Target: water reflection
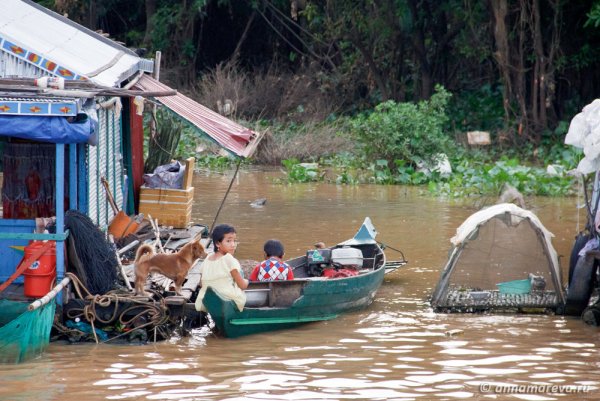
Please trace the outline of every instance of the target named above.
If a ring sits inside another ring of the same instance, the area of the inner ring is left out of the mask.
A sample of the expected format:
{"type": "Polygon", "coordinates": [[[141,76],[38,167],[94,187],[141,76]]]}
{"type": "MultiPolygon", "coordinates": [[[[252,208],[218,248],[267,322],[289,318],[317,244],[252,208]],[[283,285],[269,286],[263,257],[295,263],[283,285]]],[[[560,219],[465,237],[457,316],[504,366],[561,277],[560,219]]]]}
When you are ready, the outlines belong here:
{"type": "MultiPolygon", "coordinates": [[[[549,400],[570,399],[595,400],[600,389],[599,332],[575,319],[559,316],[434,314],[426,302],[446,260],[450,240],[459,224],[483,203],[440,201],[423,195],[420,189],[378,186],[342,187],[321,184],[284,186],[270,184],[276,173],[242,172],[218,221],[233,223],[239,231],[238,259],[261,259],[263,241],[276,236],[284,242],[288,256],[304,253],[317,239],[332,244],[352,236],[366,215],[370,216],[379,232],[379,240],[404,251],[411,264],[387,277],[371,308],[343,315],[336,320],[310,324],[294,330],[264,334],[233,340],[215,338],[205,330],[196,330],[192,336],[144,346],[66,345],[52,344],[42,359],[16,366],[0,366],[0,399],[5,400],[199,400],[211,399],[228,400],[305,400],[386,399],[405,400],[508,399],[549,400]],[[526,391],[512,394],[495,391],[518,385],[543,385],[586,386],[587,391],[576,394],[526,391]],[[265,197],[268,203],[262,208],[251,208],[250,201],[265,197]]],[[[577,216],[572,199],[530,199],[530,204],[547,228],[556,235],[554,242],[559,254],[568,255],[577,225],[577,216]]],[[[194,219],[210,225],[228,183],[229,175],[197,175],[194,219]]],[[[400,257],[389,250],[389,259],[400,257]]]]}

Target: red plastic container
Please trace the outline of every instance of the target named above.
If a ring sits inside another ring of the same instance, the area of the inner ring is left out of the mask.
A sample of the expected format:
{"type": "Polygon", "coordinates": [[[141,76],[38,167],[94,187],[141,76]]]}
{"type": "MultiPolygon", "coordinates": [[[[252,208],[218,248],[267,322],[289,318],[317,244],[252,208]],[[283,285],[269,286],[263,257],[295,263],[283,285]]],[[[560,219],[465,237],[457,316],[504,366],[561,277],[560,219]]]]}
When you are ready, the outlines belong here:
{"type": "MultiPolygon", "coordinates": [[[[25,270],[24,274],[24,294],[26,297],[37,298],[42,297],[49,292],[56,278],[56,245],[54,242],[51,247],[45,251],[42,255],[25,270]]],[[[30,256],[45,244],[41,241],[33,241],[25,247],[25,258],[30,256]]]]}

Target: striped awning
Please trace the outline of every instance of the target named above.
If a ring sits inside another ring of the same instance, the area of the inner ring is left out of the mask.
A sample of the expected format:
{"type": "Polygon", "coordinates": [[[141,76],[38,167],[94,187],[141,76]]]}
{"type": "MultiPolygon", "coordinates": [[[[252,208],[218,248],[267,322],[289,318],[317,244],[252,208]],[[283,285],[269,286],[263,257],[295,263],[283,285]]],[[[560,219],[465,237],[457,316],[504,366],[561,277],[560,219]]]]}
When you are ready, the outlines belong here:
{"type": "MultiPolygon", "coordinates": [[[[260,139],[260,134],[244,127],[213,111],[181,93],[171,96],[165,96],[157,97],[156,100],[200,130],[225,149],[231,153],[240,157],[250,157],[256,149],[260,139]]],[[[173,90],[170,87],[156,80],[148,75],[144,75],[134,86],[141,90],[151,92],[173,90]]]]}

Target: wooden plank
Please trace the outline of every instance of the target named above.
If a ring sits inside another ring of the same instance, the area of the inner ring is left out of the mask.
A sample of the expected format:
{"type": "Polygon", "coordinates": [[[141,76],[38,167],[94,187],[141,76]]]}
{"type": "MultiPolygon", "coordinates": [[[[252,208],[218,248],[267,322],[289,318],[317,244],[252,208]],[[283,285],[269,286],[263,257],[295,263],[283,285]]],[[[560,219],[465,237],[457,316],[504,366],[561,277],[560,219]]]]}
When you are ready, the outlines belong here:
{"type": "Polygon", "coordinates": [[[140,194],[149,194],[160,195],[165,196],[178,194],[181,196],[193,197],[194,188],[192,187],[185,189],[180,189],[158,188],[154,188],[140,187],[140,194]]]}
{"type": "Polygon", "coordinates": [[[140,199],[140,202],[149,203],[153,202],[156,203],[174,203],[183,204],[192,203],[194,199],[185,197],[174,196],[168,195],[170,196],[153,195],[143,194],[140,199]]]}
{"type": "Polygon", "coordinates": [[[180,215],[164,215],[158,216],[154,214],[151,214],[152,218],[158,220],[159,225],[172,226],[178,228],[186,228],[189,223],[190,223],[191,219],[191,212],[190,214],[180,215]]]}
{"type": "Polygon", "coordinates": [[[145,202],[140,202],[140,211],[146,214],[146,211],[153,211],[161,214],[168,215],[173,213],[180,214],[184,214],[191,211],[192,207],[192,204],[171,203],[161,202],[163,203],[151,202],[147,202],[143,201],[145,202]]]}
{"type": "Polygon", "coordinates": [[[187,280],[182,287],[182,294],[185,298],[189,300],[193,292],[197,289],[200,284],[201,276],[201,272],[200,267],[202,264],[203,260],[199,258],[196,262],[188,272],[187,280]]]}
{"type": "Polygon", "coordinates": [[[183,217],[179,217],[175,218],[166,218],[158,219],[159,224],[165,226],[171,226],[175,228],[186,228],[189,223],[191,219],[190,219],[183,217]]]}
{"type": "Polygon", "coordinates": [[[193,186],[192,185],[193,175],[194,171],[195,159],[194,157],[191,157],[185,160],[185,172],[183,182],[183,188],[187,190],[188,189],[193,186]]]}
{"type": "Polygon", "coordinates": [[[193,200],[193,191],[189,193],[181,192],[177,192],[168,193],[166,192],[160,193],[142,192],[142,199],[147,200],[147,199],[162,200],[174,200],[180,202],[185,202],[193,200]]]}

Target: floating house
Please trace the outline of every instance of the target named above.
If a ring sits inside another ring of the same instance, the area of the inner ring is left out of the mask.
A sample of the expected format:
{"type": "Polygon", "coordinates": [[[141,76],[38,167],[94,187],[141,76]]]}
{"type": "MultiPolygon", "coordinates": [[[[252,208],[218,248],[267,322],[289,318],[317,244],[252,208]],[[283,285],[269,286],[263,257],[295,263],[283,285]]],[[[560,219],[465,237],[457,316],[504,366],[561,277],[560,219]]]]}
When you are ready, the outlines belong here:
{"type": "Polygon", "coordinates": [[[136,52],[117,43],[29,0],[4,0],[0,17],[0,150],[3,174],[2,197],[2,218],[0,222],[0,284],[9,281],[23,257],[22,249],[32,240],[49,240],[56,243],[56,279],[59,283],[65,274],[64,244],[69,235],[64,226],[64,212],[71,209],[84,213],[101,229],[106,229],[113,216],[103,181],[107,183],[117,205],[124,205],[131,215],[137,206],[143,171],[143,121],[139,107],[145,98],[153,97],[231,154],[241,157],[250,156],[257,146],[260,135],[218,114],[170,88],[152,77],[157,68],[156,61],[140,57],[136,52]],[[55,233],[34,233],[37,220],[56,216],[55,233]]]}

